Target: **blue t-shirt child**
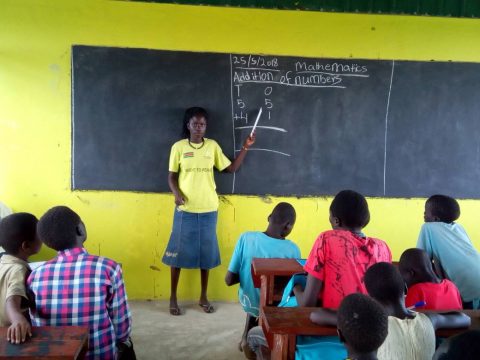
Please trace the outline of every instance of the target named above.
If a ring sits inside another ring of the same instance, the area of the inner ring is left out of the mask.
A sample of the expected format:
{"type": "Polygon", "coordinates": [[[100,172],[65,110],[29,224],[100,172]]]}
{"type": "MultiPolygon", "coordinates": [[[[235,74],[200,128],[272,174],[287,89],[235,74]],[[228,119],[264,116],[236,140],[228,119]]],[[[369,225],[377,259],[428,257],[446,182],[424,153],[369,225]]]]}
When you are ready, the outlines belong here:
{"type": "Polygon", "coordinates": [[[480,255],[471,242],[463,227],[459,224],[455,223],[433,222],[428,222],[422,225],[417,244],[417,247],[426,251],[431,258],[438,259],[446,275],[458,288],[464,302],[477,302],[480,298],[480,255]]]}
{"type": "Polygon", "coordinates": [[[258,318],[259,314],[260,290],[254,287],[253,280],[251,274],[251,263],[253,258],[300,258],[300,251],[297,245],[289,240],[278,239],[270,237],[261,232],[245,232],[240,237],[237,243],[227,271],[238,274],[240,279],[240,285],[238,293],[240,302],[246,312],[258,318]]]}

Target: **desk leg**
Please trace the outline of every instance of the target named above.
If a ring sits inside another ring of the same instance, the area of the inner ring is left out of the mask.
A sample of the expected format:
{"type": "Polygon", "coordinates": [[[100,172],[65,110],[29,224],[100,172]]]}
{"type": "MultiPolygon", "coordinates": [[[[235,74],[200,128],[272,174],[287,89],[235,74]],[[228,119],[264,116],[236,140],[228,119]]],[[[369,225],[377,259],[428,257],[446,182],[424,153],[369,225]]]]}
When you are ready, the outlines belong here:
{"type": "Polygon", "coordinates": [[[297,336],[295,335],[291,335],[289,336],[288,353],[288,359],[294,360],[295,358],[296,344],[296,340],[297,336]]]}
{"type": "MultiPolygon", "coordinates": [[[[273,277],[265,275],[261,275],[260,301],[260,305],[259,308],[261,309],[265,306],[270,306],[273,302],[273,277]]],[[[262,324],[262,318],[260,317],[259,322],[260,327],[262,324]]]]}
{"type": "Polygon", "coordinates": [[[274,334],[273,341],[273,347],[271,355],[271,359],[274,360],[287,360],[289,359],[288,355],[289,355],[288,347],[289,343],[289,337],[288,335],[280,334],[274,334]]]}
{"type": "Polygon", "coordinates": [[[260,309],[264,306],[271,306],[273,302],[273,276],[263,275],[261,275],[261,279],[260,300],[260,309]]]}

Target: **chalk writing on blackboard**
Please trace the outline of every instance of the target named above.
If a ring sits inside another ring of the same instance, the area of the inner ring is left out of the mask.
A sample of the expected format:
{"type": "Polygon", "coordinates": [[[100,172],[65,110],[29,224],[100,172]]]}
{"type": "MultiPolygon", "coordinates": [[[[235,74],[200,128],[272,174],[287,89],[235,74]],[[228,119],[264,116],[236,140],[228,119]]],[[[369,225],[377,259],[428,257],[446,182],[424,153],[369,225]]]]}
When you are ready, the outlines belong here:
{"type": "MultiPolygon", "coordinates": [[[[275,126],[275,120],[274,111],[282,111],[280,104],[275,104],[275,92],[280,93],[283,86],[311,89],[311,91],[333,89],[346,89],[351,81],[359,81],[370,77],[367,66],[349,62],[344,63],[336,61],[329,62],[309,61],[281,62],[278,57],[253,55],[235,55],[230,55],[232,117],[234,140],[234,148],[235,154],[241,150],[236,147],[237,137],[241,142],[240,135],[243,130],[250,130],[254,127],[250,120],[254,118],[252,113],[262,106],[266,111],[265,118],[257,128],[263,132],[262,136],[284,136],[290,131],[283,127],[275,126]],[[256,102],[251,104],[244,94],[244,89],[251,99],[251,94],[256,94],[255,98],[256,102]],[[262,103],[258,103],[259,97],[264,99],[262,103]],[[270,131],[267,135],[264,131],[270,131]]],[[[261,151],[273,154],[275,156],[292,156],[288,150],[280,148],[266,148],[261,146],[261,139],[256,146],[251,148],[252,151],[261,151]]],[[[288,141],[279,140],[275,144],[288,144],[288,141]]],[[[231,191],[235,192],[235,174],[231,191]]]]}

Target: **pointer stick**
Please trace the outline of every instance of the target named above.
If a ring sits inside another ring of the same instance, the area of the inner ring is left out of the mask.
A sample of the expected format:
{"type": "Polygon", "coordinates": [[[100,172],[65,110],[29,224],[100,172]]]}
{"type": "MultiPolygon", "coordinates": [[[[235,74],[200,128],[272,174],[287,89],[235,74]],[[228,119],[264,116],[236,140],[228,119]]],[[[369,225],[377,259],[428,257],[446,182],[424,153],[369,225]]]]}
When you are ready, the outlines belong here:
{"type": "Polygon", "coordinates": [[[261,107],[258,113],[257,117],[251,132],[250,135],[250,137],[253,136],[254,133],[258,123],[261,115],[262,113],[262,109],[261,107]]]}

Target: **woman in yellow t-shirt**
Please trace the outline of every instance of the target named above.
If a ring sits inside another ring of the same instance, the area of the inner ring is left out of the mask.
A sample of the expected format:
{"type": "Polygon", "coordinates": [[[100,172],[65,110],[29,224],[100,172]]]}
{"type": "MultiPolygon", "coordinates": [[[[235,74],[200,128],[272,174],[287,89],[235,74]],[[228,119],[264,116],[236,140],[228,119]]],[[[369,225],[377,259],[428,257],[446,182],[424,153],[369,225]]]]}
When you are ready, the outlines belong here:
{"type": "Polygon", "coordinates": [[[172,146],[170,155],[168,180],[170,188],[174,195],[176,205],[171,236],[163,257],[162,262],[171,267],[171,281],[170,314],[175,315],[181,314],[177,301],[177,289],[181,268],[200,269],[201,275],[201,291],[199,306],[207,313],[213,313],[215,308],[208,302],[207,291],[209,270],[221,264],[216,234],[218,199],[213,171],[213,167],[221,171],[235,172],[241,165],[248,149],[255,141],[255,133],[246,139],[237,157],[231,162],[223,153],[219,145],[213,140],[204,137],[207,125],[208,115],[205,109],[198,107],[193,107],[186,110],[184,118],[184,139],[177,142],[172,146]]]}

